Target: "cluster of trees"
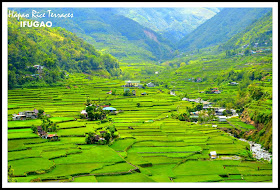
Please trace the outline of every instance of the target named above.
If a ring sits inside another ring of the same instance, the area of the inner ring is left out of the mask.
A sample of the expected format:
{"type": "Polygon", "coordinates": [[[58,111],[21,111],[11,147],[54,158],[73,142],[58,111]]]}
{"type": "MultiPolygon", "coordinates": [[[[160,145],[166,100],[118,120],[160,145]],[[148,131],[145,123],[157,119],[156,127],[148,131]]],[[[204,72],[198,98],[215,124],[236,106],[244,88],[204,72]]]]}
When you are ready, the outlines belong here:
{"type": "Polygon", "coordinates": [[[102,120],[106,119],[106,117],[108,113],[108,111],[102,109],[102,107],[98,106],[100,107],[94,106],[96,105],[93,105],[86,107],[86,111],[88,115],[88,117],[91,121],[96,120],[102,120]]]}
{"type": "Polygon", "coordinates": [[[100,128],[93,132],[89,132],[85,140],[86,144],[108,144],[114,139],[118,137],[119,135],[117,131],[117,130],[114,125],[112,125],[102,128],[100,128]]]}
{"type": "Polygon", "coordinates": [[[124,96],[133,96],[135,92],[135,90],[131,91],[129,89],[125,89],[123,95],[124,96]]]}
{"type": "MultiPolygon", "coordinates": [[[[48,132],[56,132],[59,126],[54,122],[50,120],[47,116],[42,116],[41,119],[42,119],[42,123],[41,126],[43,131],[48,132]]],[[[37,132],[37,127],[33,125],[32,124],[31,130],[32,128],[33,133],[37,133],[38,131],[37,132]]]]}
{"type": "Polygon", "coordinates": [[[203,104],[199,103],[201,104],[198,104],[193,107],[189,107],[187,106],[186,108],[187,112],[194,112],[199,111],[203,109],[203,104]]]}
{"type": "Polygon", "coordinates": [[[198,121],[202,124],[203,123],[207,123],[212,121],[216,119],[215,112],[215,110],[210,108],[206,110],[202,110],[201,104],[199,104],[192,108],[186,107],[186,112],[178,114],[172,113],[171,116],[173,119],[177,119],[181,121],[195,122],[198,121]],[[190,112],[194,112],[194,110],[197,111],[199,111],[198,118],[194,117],[191,117],[191,116],[190,112]]]}
{"type": "MultiPolygon", "coordinates": [[[[95,120],[101,120],[101,121],[106,119],[108,114],[109,114],[109,111],[107,110],[102,110],[104,109],[100,106],[91,102],[90,98],[88,97],[85,103],[83,103],[87,106],[86,108],[87,116],[88,119],[92,121],[95,120]]],[[[86,117],[84,114],[80,114],[80,118],[85,119],[86,117]]]]}

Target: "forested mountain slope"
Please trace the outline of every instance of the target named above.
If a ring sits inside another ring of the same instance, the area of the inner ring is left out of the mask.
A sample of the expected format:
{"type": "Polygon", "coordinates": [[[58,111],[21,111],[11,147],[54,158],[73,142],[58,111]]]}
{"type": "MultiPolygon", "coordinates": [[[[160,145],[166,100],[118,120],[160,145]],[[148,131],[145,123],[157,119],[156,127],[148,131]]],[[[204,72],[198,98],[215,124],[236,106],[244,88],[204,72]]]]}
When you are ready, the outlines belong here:
{"type": "Polygon", "coordinates": [[[102,54],[96,50],[93,46],[78,37],[74,34],[62,28],[57,27],[53,28],[43,27],[20,27],[19,21],[14,18],[9,18],[8,23],[8,86],[11,88],[23,85],[34,84],[35,86],[42,85],[53,84],[65,77],[65,73],[63,70],[70,72],[91,72],[99,73],[103,75],[118,75],[119,71],[118,67],[119,67],[118,61],[112,56],[108,54],[102,54]],[[43,66],[42,72],[37,71],[34,65],[38,65],[43,66]]]}
{"type": "Polygon", "coordinates": [[[220,12],[210,19],[208,20],[188,35],[185,36],[178,44],[178,48],[182,51],[187,51],[195,49],[199,49],[220,44],[225,42],[251,24],[257,19],[263,16],[263,15],[268,12],[272,10],[268,8],[225,8],[220,12]]]}
{"type": "MultiPolygon", "coordinates": [[[[46,8],[42,9],[39,8],[35,10],[41,13],[45,12],[47,15],[47,10],[51,10],[55,13],[73,13],[73,18],[51,18],[47,17],[38,19],[41,20],[49,20],[53,22],[53,26],[57,26],[62,27],[74,33],[88,42],[94,45],[98,49],[102,51],[107,52],[120,59],[128,61],[131,60],[135,61],[144,60],[155,61],[172,57],[174,47],[171,42],[163,38],[161,35],[150,29],[141,25],[137,22],[124,16],[118,14],[111,8],[68,8],[55,8],[51,9],[46,8]]],[[[21,13],[27,13],[31,14],[32,9],[20,8],[15,8],[15,10],[21,13]]]]}
{"type": "Polygon", "coordinates": [[[237,34],[221,46],[222,49],[230,50],[230,49],[247,48],[255,49],[258,47],[271,47],[272,45],[272,11],[267,12],[264,16],[257,20],[252,24],[247,27],[246,29],[241,32],[237,34]]]}

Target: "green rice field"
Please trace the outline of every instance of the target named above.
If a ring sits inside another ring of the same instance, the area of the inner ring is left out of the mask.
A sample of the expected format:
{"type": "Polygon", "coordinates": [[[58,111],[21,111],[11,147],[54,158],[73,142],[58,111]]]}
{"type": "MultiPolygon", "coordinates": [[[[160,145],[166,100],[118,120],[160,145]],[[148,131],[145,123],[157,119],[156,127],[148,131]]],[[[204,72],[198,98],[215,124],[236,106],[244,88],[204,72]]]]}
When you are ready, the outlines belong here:
{"type": "MultiPolygon", "coordinates": [[[[14,171],[13,178],[20,182],[30,182],[38,179],[43,182],[137,182],[272,182],[272,164],[265,162],[257,161],[247,155],[249,144],[240,141],[219,129],[219,127],[232,127],[228,124],[215,122],[219,126],[215,128],[210,124],[198,124],[190,122],[180,121],[171,117],[171,113],[183,111],[184,107],[189,105],[178,97],[170,95],[167,90],[161,91],[157,88],[136,89],[136,96],[123,96],[123,81],[96,77],[90,80],[81,75],[75,75],[68,80],[70,85],[37,89],[22,89],[8,90],[8,163],[14,171]],[[60,141],[50,141],[41,138],[30,129],[32,125],[39,126],[43,122],[39,119],[20,121],[11,121],[12,114],[31,109],[42,109],[51,116],[50,120],[58,125],[58,129],[56,133],[59,137],[60,141]],[[84,103],[88,96],[97,103],[106,103],[117,109],[124,111],[114,115],[108,115],[111,121],[104,123],[79,118],[79,114],[85,107],[84,103]],[[114,125],[120,136],[108,145],[86,144],[85,139],[88,133],[105,126],[114,125]],[[209,155],[211,151],[217,151],[217,159],[211,159],[209,155]],[[230,157],[239,156],[239,160],[223,160],[222,157],[230,157]],[[110,95],[105,93],[116,88],[116,95],[110,95]],[[142,97],[141,92],[146,92],[149,94],[142,97]]],[[[249,130],[253,127],[233,118],[230,123],[237,127],[249,130]]]]}

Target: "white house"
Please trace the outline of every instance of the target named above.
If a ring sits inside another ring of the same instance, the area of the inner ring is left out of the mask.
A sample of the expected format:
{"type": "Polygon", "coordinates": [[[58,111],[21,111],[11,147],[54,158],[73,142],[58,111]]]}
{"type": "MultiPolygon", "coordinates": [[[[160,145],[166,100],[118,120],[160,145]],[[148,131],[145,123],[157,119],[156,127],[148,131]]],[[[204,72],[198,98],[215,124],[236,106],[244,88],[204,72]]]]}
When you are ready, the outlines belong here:
{"type": "Polygon", "coordinates": [[[223,108],[219,108],[216,112],[217,115],[221,115],[222,116],[224,111],[227,110],[223,108]]]}
{"type": "Polygon", "coordinates": [[[218,116],[218,121],[221,122],[226,122],[227,117],[225,116],[218,116]]]}
{"type": "Polygon", "coordinates": [[[212,151],[211,153],[210,151],[210,156],[212,159],[216,159],[217,158],[217,154],[216,151],[212,151]]]}
{"type": "Polygon", "coordinates": [[[15,116],[11,118],[14,120],[26,120],[26,115],[18,114],[19,115],[13,115],[15,116]]]}
{"type": "Polygon", "coordinates": [[[147,87],[155,87],[155,85],[151,82],[150,81],[147,85],[147,87]]]}

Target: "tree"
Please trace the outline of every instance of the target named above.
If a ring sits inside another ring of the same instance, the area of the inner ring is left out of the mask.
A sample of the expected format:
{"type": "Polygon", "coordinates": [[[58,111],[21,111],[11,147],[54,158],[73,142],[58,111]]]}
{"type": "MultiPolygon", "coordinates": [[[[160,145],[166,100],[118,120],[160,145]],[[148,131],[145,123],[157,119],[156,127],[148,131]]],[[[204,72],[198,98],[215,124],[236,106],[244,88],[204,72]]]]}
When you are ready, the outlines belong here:
{"type": "Polygon", "coordinates": [[[94,144],[95,142],[95,136],[96,134],[92,132],[89,132],[88,135],[85,140],[86,144],[94,144]]]}
{"type": "Polygon", "coordinates": [[[114,95],[116,94],[116,89],[113,89],[111,94],[114,95]]]}
{"type": "Polygon", "coordinates": [[[215,110],[210,108],[207,112],[210,122],[211,120],[212,122],[215,118],[215,110]]]}
{"type": "Polygon", "coordinates": [[[31,131],[32,129],[33,133],[37,133],[38,131],[37,132],[37,127],[33,125],[32,124],[31,131]]]}
{"type": "Polygon", "coordinates": [[[11,177],[15,176],[14,175],[14,171],[11,166],[12,165],[8,165],[8,182],[17,182],[17,180],[11,177]]]}
{"type": "Polygon", "coordinates": [[[252,99],[257,100],[259,100],[264,94],[264,92],[262,88],[258,86],[254,85],[250,85],[252,86],[249,86],[249,94],[250,94],[252,99]]]}
{"type": "Polygon", "coordinates": [[[180,67],[182,67],[186,66],[186,63],[185,62],[181,62],[180,67]]]}
{"type": "Polygon", "coordinates": [[[42,118],[44,111],[43,109],[39,109],[38,112],[38,118],[42,118]]]}
{"type": "Polygon", "coordinates": [[[140,103],[137,103],[137,107],[140,107],[140,103]]]}
{"type": "Polygon", "coordinates": [[[86,102],[84,104],[87,106],[91,105],[92,103],[89,97],[87,97],[86,102]]]}
{"type": "Polygon", "coordinates": [[[250,53],[250,50],[247,48],[244,53],[247,57],[250,53]]]}

